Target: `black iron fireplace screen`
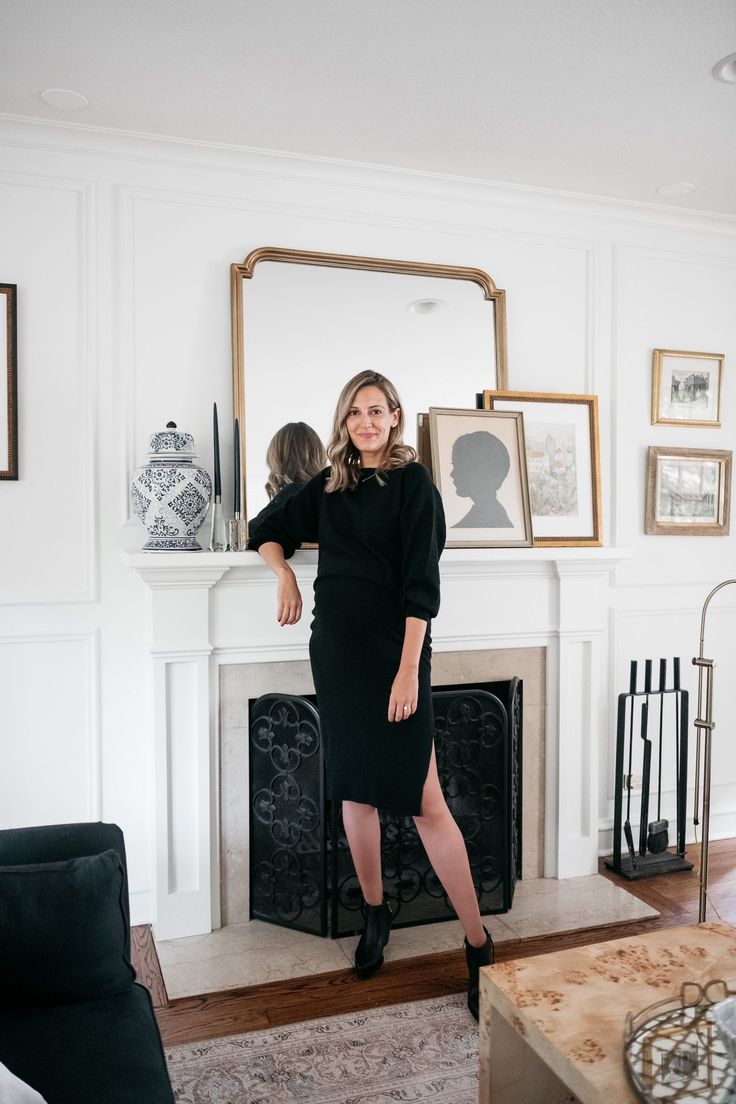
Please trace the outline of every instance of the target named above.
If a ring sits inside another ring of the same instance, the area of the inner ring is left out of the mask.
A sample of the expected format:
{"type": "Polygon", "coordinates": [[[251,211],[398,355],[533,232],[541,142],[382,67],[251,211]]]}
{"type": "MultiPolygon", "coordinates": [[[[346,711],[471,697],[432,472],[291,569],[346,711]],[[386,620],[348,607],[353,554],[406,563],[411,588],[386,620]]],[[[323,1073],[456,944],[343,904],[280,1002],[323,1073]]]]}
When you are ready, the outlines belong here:
{"type": "MultiPolygon", "coordinates": [[[[339,812],[325,797],[323,752],[315,698],[269,693],[250,703],[250,825],[251,917],[306,932],[338,938],[362,929],[361,896],[339,812]]],[[[521,802],[522,684],[517,680],[433,691],[435,742],[439,777],[449,806],[466,840],[473,878],[482,914],[503,913],[511,907],[516,880],[521,874],[521,802]]],[[[384,887],[393,909],[395,927],[453,919],[455,914],[430,866],[411,818],[382,814],[384,887]]]]}

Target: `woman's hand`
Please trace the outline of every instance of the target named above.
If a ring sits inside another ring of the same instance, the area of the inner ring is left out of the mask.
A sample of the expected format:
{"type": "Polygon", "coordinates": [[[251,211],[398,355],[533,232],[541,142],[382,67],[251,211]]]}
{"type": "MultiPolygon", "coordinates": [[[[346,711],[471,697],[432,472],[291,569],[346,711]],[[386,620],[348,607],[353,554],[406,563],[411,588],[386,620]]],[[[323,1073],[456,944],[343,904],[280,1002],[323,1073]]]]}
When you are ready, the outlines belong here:
{"type": "Polygon", "coordinates": [[[388,722],[397,722],[406,719],[416,712],[418,696],[418,669],[401,666],[394,680],[391,691],[388,710],[388,722]]]}
{"type": "Polygon", "coordinates": [[[277,603],[277,620],[281,626],[294,624],[299,621],[302,611],[302,597],[294,573],[286,563],[278,572],[277,603]]]}

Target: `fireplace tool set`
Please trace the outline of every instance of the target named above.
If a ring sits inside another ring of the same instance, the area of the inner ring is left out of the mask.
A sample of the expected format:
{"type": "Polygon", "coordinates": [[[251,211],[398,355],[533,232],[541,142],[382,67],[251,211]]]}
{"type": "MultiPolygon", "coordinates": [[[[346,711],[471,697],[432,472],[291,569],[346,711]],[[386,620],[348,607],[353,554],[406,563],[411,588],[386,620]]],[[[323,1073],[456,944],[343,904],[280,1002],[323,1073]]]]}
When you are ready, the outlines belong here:
{"type": "Polygon", "coordinates": [[[689,695],[680,685],[680,660],[676,656],[672,662],[672,685],[667,687],[668,661],[660,658],[657,689],[653,687],[653,661],[645,660],[643,689],[638,689],[638,661],[631,661],[629,693],[619,694],[617,724],[613,856],[605,865],[628,880],[636,880],[658,874],[692,869],[692,864],[685,859],[685,829],[687,784],[689,695]],[[674,839],[670,839],[670,823],[662,814],[663,767],[675,759],[676,828],[674,839]],[[639,808],[634,810],[639,832],[636,841],[631,823],[633,790],[640,790],[639,808]],[[641,765],[640,785],[635,785],[634,764],[641,765]],[[628,853],[622,855],[622,830],[628,853]],[[674,845],[677,851],[667,849],[674,845]],[[624,795],[626,804],[624,820],[624,795]]]}

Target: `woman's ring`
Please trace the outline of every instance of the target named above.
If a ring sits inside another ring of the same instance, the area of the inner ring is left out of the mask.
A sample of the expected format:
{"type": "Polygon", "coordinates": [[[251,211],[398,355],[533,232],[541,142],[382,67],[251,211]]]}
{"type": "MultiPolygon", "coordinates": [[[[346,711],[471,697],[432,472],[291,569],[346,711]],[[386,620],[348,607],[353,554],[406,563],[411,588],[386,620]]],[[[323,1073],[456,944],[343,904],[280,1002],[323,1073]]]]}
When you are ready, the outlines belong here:
{"type": "Polygon", "coordinates": [[[408,705],[404,705],[403,710],[404,712],[408,712],[409,708],[409,706],[408,705]]]}

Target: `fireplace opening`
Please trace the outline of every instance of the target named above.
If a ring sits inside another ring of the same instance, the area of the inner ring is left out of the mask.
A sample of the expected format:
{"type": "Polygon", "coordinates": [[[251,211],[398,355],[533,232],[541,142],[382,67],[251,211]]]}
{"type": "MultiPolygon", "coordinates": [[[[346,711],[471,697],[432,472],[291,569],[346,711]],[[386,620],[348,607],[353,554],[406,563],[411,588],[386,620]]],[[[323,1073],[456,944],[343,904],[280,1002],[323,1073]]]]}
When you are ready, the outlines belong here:
{"type": "MultiPolygon", "coordinates": [[[[249,700],[250,918],[336,939],[362,930],[361,897],[338,807],[326,799],[323,752],[316,695],[268,694],[249,700]]],[[[498,682],[446,685],[433,689],[434,731],[439,776],[448,804],[466,840],[473,878],[482,914],[503,913],[511,908],[515,884],[521,873],[522,775],[522,681],[516,677],[498,682]]],[[[430,866],[412,819],[381,813],[384,888],[392,907],[394,928],[454,919],[455,913],[430,866]]]]}

